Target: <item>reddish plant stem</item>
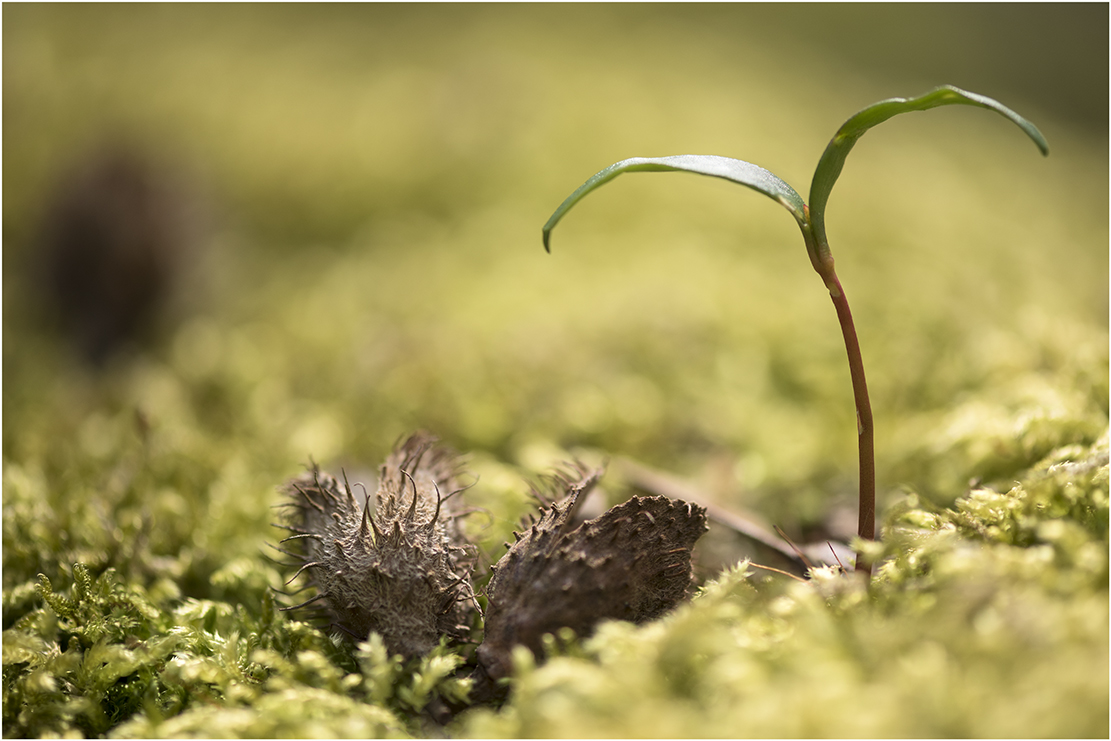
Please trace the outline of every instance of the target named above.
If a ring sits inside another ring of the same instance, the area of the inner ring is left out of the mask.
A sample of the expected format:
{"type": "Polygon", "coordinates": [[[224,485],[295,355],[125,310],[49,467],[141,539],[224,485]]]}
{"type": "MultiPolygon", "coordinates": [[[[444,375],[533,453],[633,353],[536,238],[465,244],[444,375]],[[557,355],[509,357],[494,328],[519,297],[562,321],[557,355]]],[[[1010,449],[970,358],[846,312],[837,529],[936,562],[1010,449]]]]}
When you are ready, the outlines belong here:
{"type": "MultiPolygon", "coordinates": [[[[857,415],[859,455],[859,511],[858,534],[861,539],[874,540],[875,532],[875,465],[873,421],[863,362],[857,335],[846,295],[831,265],[824,277],[834,304],[845,342],[857,415]]],[[[856,555],[856,570],[870,577],[871,565],[859,551],[856,555]]]]}
{"type": "MultiPolygon", "coordinates": [[[[830,293],[842,331],[847,354],[857,416],[859,471],[859,505],[858,536],[863,540],[875,540],[875,465],[873,421],[863,362],[858,339],[847,298],[834,269],[834,262],[819,219],[819,232],[814,232],[814,223],[809,206],[803,206],[803,216],[799,222],[812,265],[822,279],[830,293]]],[[[855,570],[870,581],[871,563],[858,550],[855,570]]]]}

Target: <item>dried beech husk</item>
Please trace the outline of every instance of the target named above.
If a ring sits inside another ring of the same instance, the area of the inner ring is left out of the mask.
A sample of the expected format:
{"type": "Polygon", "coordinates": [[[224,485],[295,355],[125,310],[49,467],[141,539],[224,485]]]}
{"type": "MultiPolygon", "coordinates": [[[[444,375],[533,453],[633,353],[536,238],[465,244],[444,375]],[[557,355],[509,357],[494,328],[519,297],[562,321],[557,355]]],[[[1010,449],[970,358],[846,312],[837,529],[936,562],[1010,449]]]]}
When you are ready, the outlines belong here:
{"type": "Polygon", "coordinates": [[[566,627],[582,637],[590,634],[601,619],[618,619],[641,623],[658,617],[685,598],[692,584],[691,548],[707,528],[703,507],[663,497],[635,497],[574,528],[573,514],[602,474],[580,467],[554,480],[564,498],[544,508],[538,521],[522,533],[496,565],[487,590],[488,597],[483,644],[478,648],[478,659],[488,678],[496,680],[510,675],[512,647],[523,644],[541,658],[544,635],[566,627]]]}
{"type": "Polygon", "coordinates": [[[335,630],[352,641],[364,641],[372,630],[380,634],[389,652],[408,658],[428,653],[443,636],[455,639],[467,637],[473,612],[474,595],[470,583],[471,553],[454,521],[457,516],[458,459],[427,433],[416,433],[394,449],[381,469],[373,508],[368,495],[358,498],[349,485],[316,468],[285,485],[292,516],[287,529],[294,533],[283,541],[301,543],[301,553],[286,552],[301,560],[296,576],[304,574],[318,594],[288,610],[316,605],[335,630]]]}

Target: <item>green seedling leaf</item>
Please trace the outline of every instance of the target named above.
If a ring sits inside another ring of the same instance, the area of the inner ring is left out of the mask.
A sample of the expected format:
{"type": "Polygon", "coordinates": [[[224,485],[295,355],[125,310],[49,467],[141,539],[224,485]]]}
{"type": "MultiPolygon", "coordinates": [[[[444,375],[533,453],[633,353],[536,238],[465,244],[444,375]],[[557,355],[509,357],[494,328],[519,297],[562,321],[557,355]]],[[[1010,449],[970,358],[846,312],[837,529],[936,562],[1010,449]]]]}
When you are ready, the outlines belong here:
{"type": "Polygon", "coordinates": [[[1035,143],[1044,155],[1048,155],[1048,145],[1043,135],[1031,122],[992,98],[946,85],[930,91],[916,98],[892,98],[878,102],[858,112],[844,123],[827,146],[815,171],[810,193],[810,220],[821,250],[828,254],[824,229],[824,210],[830,193],[842,170],[846,157],[861,136],[871,128],[899,114],[949,105],[968,105],[995,111],[1018,125],[1035,143]]]}
{"type": "Polygon", "coordinates": [[[545,249],[550,252],[550,233],[557,223],[575,204],[589,193],[625,172],[663,172],[672,171],[687,172],[725,179],[751,188],[768,196],[788,209],[800,224],[805,224],[805,204],[797,192],[781,179],[767,170],[751,163],[726,157],[710,155],[677,155],[657,158],[631,158],[615,163],[594,175],[575,191],[556,209],[543,228],[543,238],[545,249]]]}

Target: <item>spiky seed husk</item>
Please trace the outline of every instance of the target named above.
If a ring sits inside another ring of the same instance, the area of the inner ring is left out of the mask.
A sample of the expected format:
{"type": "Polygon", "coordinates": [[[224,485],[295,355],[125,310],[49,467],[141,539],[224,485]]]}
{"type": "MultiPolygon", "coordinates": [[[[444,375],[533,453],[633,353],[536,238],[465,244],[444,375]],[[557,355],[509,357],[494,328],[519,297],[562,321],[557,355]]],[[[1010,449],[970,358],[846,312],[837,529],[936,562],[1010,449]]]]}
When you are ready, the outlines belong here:
{"type": "Polygon", "coordinates": [[[523,532],[496,566],[489,585],[484,638],[477,656],[487,676],[496,680],[509,675],[511,649],[520,643],[542,657],[542,636],[567,626],[579,636],[588,636],[602,619],[620,619],[640,623],[658,617],[686,597],[692,581],[691,548],[707,528],[704,508],[696,505],[663,497],[634,497],[573,529],[572,516],[602,473],[581,467],[557,480],[565,496],[544,509],[538,522],[523,532]]]}
{"type": "Polygon", "coordinates": [[[473,602],[467,545],[454,521],[458,483],[458,458],[421,431],[397,446],[380,469],[378,486],[373,507],[367,494],[359,498],[349,485],[316,468],[286,484],[285,490],[292,512],[289,540],[302,545],[300,571],[317,590],[315,598],[287,610],[317,603],[336,630],[352,641],[365,640],[372,630],[380,634],[389,652],[409,658],[430,652],[442,636],[461,639],[468,634],[473,602]]]}

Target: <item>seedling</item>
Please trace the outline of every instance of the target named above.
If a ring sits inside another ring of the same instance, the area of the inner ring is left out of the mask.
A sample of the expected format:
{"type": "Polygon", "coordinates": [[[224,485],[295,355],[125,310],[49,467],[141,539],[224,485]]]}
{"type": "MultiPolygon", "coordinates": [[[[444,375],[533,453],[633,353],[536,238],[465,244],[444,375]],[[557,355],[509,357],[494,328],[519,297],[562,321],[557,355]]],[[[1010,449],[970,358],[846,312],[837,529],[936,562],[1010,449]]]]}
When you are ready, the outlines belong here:
{"type": "MultiPolygon", "coordinates": [[[[560,205],[543,227],[543,243],[549,253],[551,231],[563,216],[587,194],[625,172],[651,172],[672,171],[687,172],[726,179],[765,194],[787,209],[798,223],[813,267],[824,282],[834,304],[845,342],[856,409],[859,453],[859,511],[858,534],[862,540],[874,540],[875,502],[874,439],[872,414],[860,348],[847,297],[834,269],[834,261],[825,232],[825,209],[829,196],[850,151],[862,135],[871,128],[899,114],[949,105],[968,105],[995,111],[1018,125],[1035,143],[1044,155],[1048,155],[1048,145],[1039,130],[1023,117],[991,98],[949,86],[941,86],[916,98],[893,98],[878,102],[858,112],[844,123],[827,146],[814,173],[808,206],[791,186],[766,169],[745,161],[714,155],[683,155],[654,158],[632,158],[620,161],[598,172],[575,191],[560,205]]],[[[870,576],[871,564],[859,551],[856,557],[856,570],[870,576]]]]}

